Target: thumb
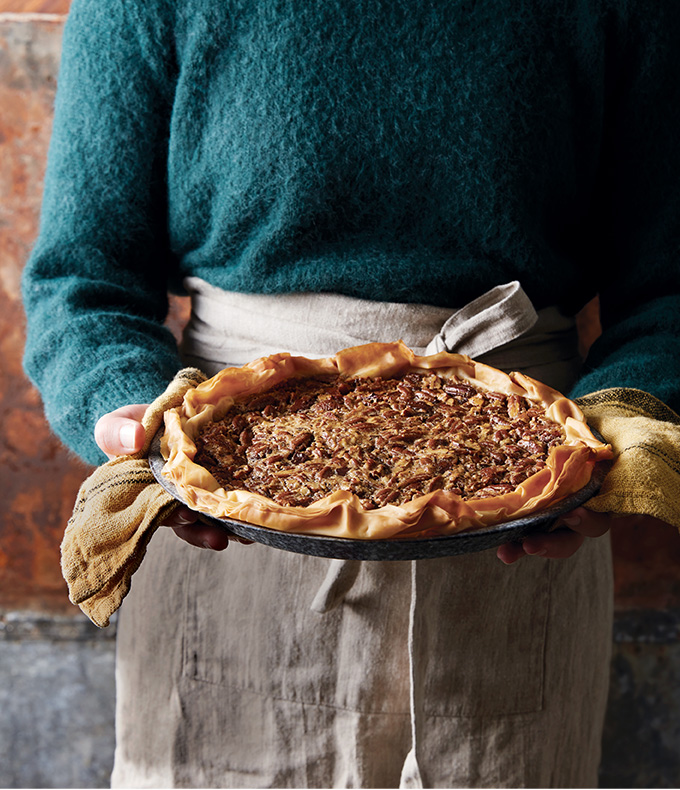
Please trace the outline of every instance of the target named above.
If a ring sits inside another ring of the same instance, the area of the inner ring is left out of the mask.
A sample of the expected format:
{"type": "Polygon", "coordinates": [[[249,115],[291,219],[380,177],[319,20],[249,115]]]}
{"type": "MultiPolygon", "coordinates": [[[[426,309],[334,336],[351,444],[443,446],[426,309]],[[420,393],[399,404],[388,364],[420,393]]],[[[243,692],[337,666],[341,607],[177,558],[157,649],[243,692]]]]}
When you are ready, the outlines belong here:
{"type": "Polygon", "coordinates": [[[139,451],[143,445],[145,434],[141,421],[147,407],[144,403],[126,406],[104,415],[97,422],[94,433],[96,443],[100,448],[110,459],[116,456],[132,454],[139,451]]]}

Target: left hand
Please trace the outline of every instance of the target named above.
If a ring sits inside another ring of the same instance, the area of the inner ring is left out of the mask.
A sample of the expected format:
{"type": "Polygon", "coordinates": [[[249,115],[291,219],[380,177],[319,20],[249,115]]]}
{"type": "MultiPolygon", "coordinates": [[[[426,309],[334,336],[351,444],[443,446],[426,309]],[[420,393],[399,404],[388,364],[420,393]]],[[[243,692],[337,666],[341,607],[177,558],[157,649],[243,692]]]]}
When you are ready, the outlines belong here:
{"type": "Polygon", "coordinates": [[[175,512],[165,520],[163,526],[170,527],[180,539],[199,548],[204,548],[216,551],[221,551],[227,548],[231,540],[247,545],[253,542],[238,537],[226,529],[207,520],[203,521],[199,514],[182,504],[175,512]]]}
{"type": "Polygon", "coordinates": [[[500,546],[497,551],[497,557],[506,564],[511,564],[525,556],[538,556],[548,559],[565,559],[572,556],[580,547],[586,538],[600,537],[606,533],[614,523],[624,526],[640,525],[646,523],[659,523],[659,520],[649,516],[638,515],[620,516],[588,510],[584,507],[580,507],[560,517],[554,531],[547,533],[536,533],[525,538],[521,543],[513,542],[500,546]]]}

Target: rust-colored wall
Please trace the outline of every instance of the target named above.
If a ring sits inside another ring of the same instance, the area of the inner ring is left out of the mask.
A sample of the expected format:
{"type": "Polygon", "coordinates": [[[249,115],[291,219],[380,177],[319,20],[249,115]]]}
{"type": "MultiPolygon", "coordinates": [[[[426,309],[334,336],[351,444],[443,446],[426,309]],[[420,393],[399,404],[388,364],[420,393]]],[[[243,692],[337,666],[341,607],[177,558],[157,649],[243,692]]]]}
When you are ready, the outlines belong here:
{"type": "Polygon", "coordinates": [[[6,12],[25,13],[58,14],[62,15],[68,13],[70,5],[70,0],[0,0],[0,13],[6,12]]]}
{"type": "MultiPolygon", "coordinates": [[[[48,142],[63,19],[51,17],[0,16],[0,415],[0,490],[4,493],[0,524],[0,610],[76,611],[69,605],[59,569],[59,542],[81,480],[89,469],[71,456],[50,433],[42,415],[39,397],[22,375],[23,316],[19,296],[20,273],[36,233],[45,157],[48,142]]],[[[615,551],[616,599],[619,609],[680,607],[680,540],[675,530],[661,527],[654,529],[614,529],[612,537],[615,551]]],[[[18,0],[0,0],[0,10],[54,10],[56,2],[29,3],[18,0]]],[[[596,304],[580,317],[584,341],[587,345],[598,332],[596,304]]],[[[186,303],[174,300],[170,324],[176,333],[186,315],[186,303]]]]}
{"type": "Polygon", "coordinates": [[[34,20],[30,23],[0,20],[0,234],[0,413],[3,419],[0,434],[0,491],[4,492],[0,525],[0,607],[5,608],[27,608],[52,611],[70,608],[59,568],[58,545],[79,484],[88,468],[71,458],[46,427],[38,395],[22,374],[23,316],[19,293],[21,269],[35,236],[60,46],[61,21],[34,20]]]}
{"type": "Polygon", "coordinates": [[[680,539],[676,528],[665,526],[615,528],[611,530],[614,557],[615,601],[617,609],[680,609],[680,539]]]}

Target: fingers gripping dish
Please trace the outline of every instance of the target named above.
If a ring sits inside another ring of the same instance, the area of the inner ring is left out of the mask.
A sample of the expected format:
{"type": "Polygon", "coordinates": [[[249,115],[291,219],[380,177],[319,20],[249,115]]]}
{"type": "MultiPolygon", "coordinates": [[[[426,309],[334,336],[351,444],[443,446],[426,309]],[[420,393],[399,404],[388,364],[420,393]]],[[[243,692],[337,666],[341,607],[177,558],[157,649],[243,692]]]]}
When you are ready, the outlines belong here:
{"type": "Polygon", "coordinates": [[[507,374],[458,354],[416,355],[401,342],[350,347],[329,358],[311,359],[278,353],[238,368],[228,368],[187,393],[181,406],[166,413],[162,451],[166,461],[163,473],[193,508],[218,518],[232,518],[282,531],[360,539],[431,537],[496,524],[536,512],[581,489],[589,480],[595,463],[612,457],[611,448],[594,437],[577,405],[553,389],[519,373],[507,374]]]}

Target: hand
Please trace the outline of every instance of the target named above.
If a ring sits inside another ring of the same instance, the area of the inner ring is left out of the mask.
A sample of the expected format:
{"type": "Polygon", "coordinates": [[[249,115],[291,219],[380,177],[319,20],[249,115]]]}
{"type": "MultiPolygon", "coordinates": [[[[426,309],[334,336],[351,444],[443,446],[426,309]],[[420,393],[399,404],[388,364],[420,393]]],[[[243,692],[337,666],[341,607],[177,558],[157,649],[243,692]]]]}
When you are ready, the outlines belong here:
{"type": "Polygon", "coordinates": [[[248,544],[252,541],[246,541],[232,534],[226,529],[211,523],[202,521],[200,515],[182,504],[167,520],[165,526],[171,527],[179,538],[192,545],[217,551],[225,550],[232,540],[242,543],[248,544]]]}
{"type": "Polygon", "coordinates": [[[626,526],[650,523],[660,523],[658,519],[648,516],[639,515],[619,516],[609,513],[602,513],[591,511],[584,507],[580,507],[560,517],[556,527],[552,532],[531,534],[521,542],[515,542],[502,545],[497,549],[497,557],[506,564],[511,564],[525,556],[538,556],[548,559],[564,559],[572,556],[580,547],[586,538],[603,536],[614,525],[618,524],[626,526]]]}
{"type": "MultiPolygon", "coordinates": [[[[143,447],[145,433],[141,420],[147,408],[147,404],[135,404],[123,407],[102,416],[96,424],[94,433],[96,443],[110,460],[118,456],[135,454],[143,447]]],[[[234,535],[227,530],[212,523],[201,521],[201,516],[182,504],[167,520],[165,526],[172,528],[179,538],[195,546],[220,551],[226,548],[231,540],[247,544],[252,543],[234,535]]]]}

